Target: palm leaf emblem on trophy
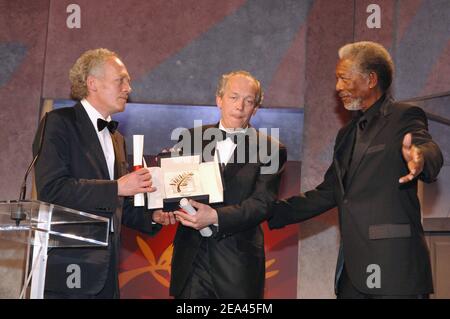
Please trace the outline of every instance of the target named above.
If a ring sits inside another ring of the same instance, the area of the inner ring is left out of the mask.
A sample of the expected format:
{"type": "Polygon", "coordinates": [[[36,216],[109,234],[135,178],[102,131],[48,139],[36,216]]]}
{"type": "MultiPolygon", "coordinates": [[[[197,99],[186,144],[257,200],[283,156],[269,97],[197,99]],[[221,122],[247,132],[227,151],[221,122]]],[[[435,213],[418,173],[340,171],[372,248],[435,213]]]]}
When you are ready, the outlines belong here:
{"type": "Polygon", "coordinates": [[[170,184],[174,189],[177,193],[181,193],[184,190],[190,186],[190,187],[194,186],[190,184],[192,184],[192,178],[194,174],[191,172],[185,172],[181,174],[180,174],[171,180],[170,184]]]}

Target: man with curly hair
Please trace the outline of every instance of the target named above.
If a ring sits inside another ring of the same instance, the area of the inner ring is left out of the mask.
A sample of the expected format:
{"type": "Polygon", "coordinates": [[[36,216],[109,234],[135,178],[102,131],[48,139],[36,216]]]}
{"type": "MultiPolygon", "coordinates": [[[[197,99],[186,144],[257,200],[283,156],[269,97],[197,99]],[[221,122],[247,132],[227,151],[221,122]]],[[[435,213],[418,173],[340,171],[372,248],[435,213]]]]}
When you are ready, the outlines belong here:
{"type": "MultiPolygon", "coordinates": [[[[126,150],[123,136],[116,130],[118,123],[110,119],[112,114],[124,111],[127,99],[131,91],[130,77],[124,64],[115,53],[105,49],[88,50],[81,55],[70,71],[71,91],[72,97],[79,101],[72,107],[58,109],[48,113],[41,153],[35,167],[36,186],[39,200],[110,218],[111,225],[108,248],[54,248],[49,250],[46,277],[45,298],[119,298],[118,273],[120,234],[121,223],[146,233],[153,234],[161,227],[152,224],[152,214],[145,211],[143,207],[134,207],[131,200],[133,195],[153,191],[150,172],[146,169],[141,169],[128,174],[126,150]],[[72,264],[80,266],[81,284],[78,288],[67,285],[67,267],[72,264]]],[[[33,154],[37,152],[44,121],[41,121],[33,146],[33,154]]],[[[153,216],[153,220],[161,222],[157,211],[153,216]]]]}

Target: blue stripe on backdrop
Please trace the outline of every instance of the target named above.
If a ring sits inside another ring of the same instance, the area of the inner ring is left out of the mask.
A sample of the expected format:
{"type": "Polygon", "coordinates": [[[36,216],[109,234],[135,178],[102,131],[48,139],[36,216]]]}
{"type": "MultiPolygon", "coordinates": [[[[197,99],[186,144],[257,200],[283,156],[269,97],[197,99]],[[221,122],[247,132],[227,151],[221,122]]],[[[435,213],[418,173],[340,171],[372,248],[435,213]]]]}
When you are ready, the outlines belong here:
{"type": "Polygon", "coordinates": [[[177,92],[183,92],[182,99],[196,104],[207,105],[215,102],[214,92],[216,87],[216,80],[223,73],[238,69],[243,69],[250,72],[258,78],[264,88],[269,86],[280,62],[291,45],[301,25],[306,23],[308,14],[312,1],[308,0],[278,0],[275,5],[273,0],[259,0],[257,1],[247,1],[244,5],[208,30],[177,53],[173,55],[140,79],[133,80],[133,92],[130,98],[139,101],[148,101],[150,92],[158,92],[151,96],[154,101],[175,104],[180,103],[180,96],[177,92]]]}
{"type": "MultiPolygon", "coordinates": [[[[141,104],[129,103],[123,113],[114,114],[113,118],[121,123],[119,125],[119,130],[125,137],[129,154],[131,154],[132,148],[132,134],[145,134],[144,149],[145,154],[152,155],[158,154],[164,148],[170,147],[177,141],[171,141],[170,137],[172,132],[175,128],[190,128],[197,125],[194,121],[202,120],[202,125],[215,123],[219,121],[219,112],[216,107],[206,106],[168,105],[141,104]]],[[[251,120],[251,124],[257,128],[267,128],[267,135],[273,135],[275,128],[279,128],[279,140],[288,148],[288,160],[293,161],[301,161],[303,127],[304,115],[302,109],[261,108],[251,120]]],[[[54,108],[58,108],[68,106],[72,106],[75,102],[71,100],[54,100],[54,108]]]]}
{"type": "Polygon", "coordinates": [[[16,71],[17,67],[20,66],[25,57],[27,53],[27,48],[25,44],[13,42],[8,43],[0,43],[0,87],[4,85],[8,82],[10,78],[16,71]]]}
{"type": "MultiPolygon", "coordinates": [[[[404,36],[397,45],[397,52],[395,58],[396,66],[395,89],[395,97],[398,99],[405,99],[420,96],[424,88],[435,63],[439,60],[450,40],[450,2],[447,0],[434,0],[432,1],[424,1],[410,25],[404,36]]],[[[428,92],[431,94],[440,92],[428,92]]]]}

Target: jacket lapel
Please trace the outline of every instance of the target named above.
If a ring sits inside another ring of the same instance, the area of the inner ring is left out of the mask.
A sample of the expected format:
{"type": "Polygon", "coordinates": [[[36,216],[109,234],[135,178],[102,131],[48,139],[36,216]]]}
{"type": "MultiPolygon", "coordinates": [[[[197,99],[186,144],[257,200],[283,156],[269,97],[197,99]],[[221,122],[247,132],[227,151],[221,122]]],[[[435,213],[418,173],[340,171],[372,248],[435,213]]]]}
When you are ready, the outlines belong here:
{"type": "Polygon", "coordinates": [[[348,136],[351,131],[352,126],[353,126],[356,121],[356,119],[353,119],[353,120],[349,122],[342,132],[342,137],[338,138],[340,139],[336,141],[335,153],[339,155],[342,150],[342,148],[345,143],[344,143],[348,137],[348,136]]]}
{"type": "Polygon", "coordinates": [[[113,134],[111,134],[112,142],[114,150],[115,157],[114,166],[114,175],[113,179],[117,179],[123,175],[126,173],[122,171],[122,162],[124,161],[125,155],[123,152],[123,149],[120,148],[118,138],[118,133],[116,132],[113,134]]]}
{"type": "MultiPolygon", "coordinates": [[[[196,132],[193,133],[191,143],[192,141],[191,147],[195,147],[195,140],[201,137],[201,161],[204,162],[209,161],[214,158],[218,136],[215,130],[211,133],[214,135],[210,136],[211,132],[209,130],[208,135],[204,133],[209,129],[218,129],[219,123],[215,125],[207,125],[202,127],[200,132],[201,136],[196,136],[196,132]],[[210,139],[206,139],[207,136],[210,139]]],[[[192,155],[196,154],[195,150],[192,151],[192,155]]],[[[199,129],[194,129],[196,131],[199,129]]]]}
{"type": "Polygon", "coordinates": [[[105,157],[99,140],[96,132],[89,117],[81,103],[77,103],[74,107],[76,112],[77,120],[77,126],[79,133],[81,139],[83,144],[88,150],[86,154],[92,164],[97,167],[100,173],[100,177],[104,179],[109,179],[109,174],[105,157]]]}
{"type": "Polygon", "coordinates": [[[392,100],[387,97],[380,110],[367,125],[366,129],[362,132],[357,144],[355,146],[354,152],[352,157],[352,161],[349,170],[348,175],[348,185],[351,185],[352,180],[369,146],[371,145],[372,141],[384,127],[388,122],[388,116],[390,113],[390,107],[392,100]]]}
{"type": "Polygon", "coordinates": [[[343,195],[345,191],[343,184],[343,177],[345,173],[346,167],[346,163],[343,163],[343,153],[344,151],[343,146],[345,145],[345,141],[349,138],[349,134],[352,132],[352,128],[356,120],[357,119],[353,119],[353,120],[349,122],[342,132],[342,136],[336,141],[335,154],[333,161],[340,189],[343,195]]]}
{"type": "MultiPolygon", "coordinates": [[[[235,162],[227,164],[224,170],[224,174],[227,180],[234,177],[245,165],[249,163],[249,152],[250,148],[248,144],[250,140],[251,141],[255,141],[258,143],[257,139],[258,137],[256,129],[249,125],[248,130],[246,134],[245,139],[241,139],[236,146],[229,160],[237,158],[235,162]],[[236,155],[239,148],[241,151],[242,147],[244,150],[244,161],[236,155]]],[[[257,152],[260,151],[256,147],[257,152]]]]}

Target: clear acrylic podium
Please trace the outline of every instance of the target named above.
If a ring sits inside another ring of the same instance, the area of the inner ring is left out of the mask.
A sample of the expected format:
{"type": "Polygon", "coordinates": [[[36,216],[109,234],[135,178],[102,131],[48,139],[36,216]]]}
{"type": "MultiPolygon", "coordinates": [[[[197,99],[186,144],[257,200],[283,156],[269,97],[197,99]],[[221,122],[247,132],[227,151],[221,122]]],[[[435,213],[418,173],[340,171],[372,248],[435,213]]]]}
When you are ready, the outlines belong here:
{"type": "Polygon", "coordinates": [[[56,247],[98,247],[107,246],[110,226],[108,218],[98,216],[39,201],[0,201],[0,298],[24,298],[39,299],[43,298],[44,291],[47,257],[48,249],[56,247]],[[23,212],[25,218],[18,224],[11,218],[11,214],[19,210],[23,212]]]}

